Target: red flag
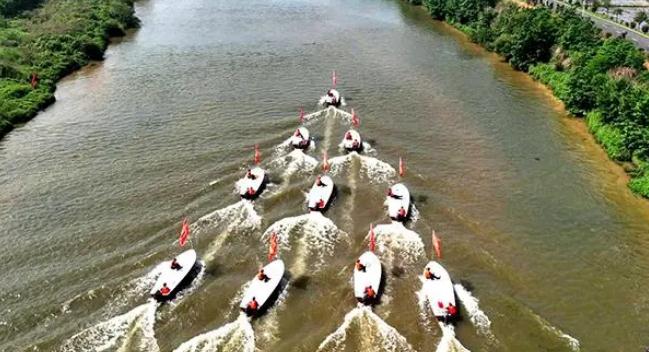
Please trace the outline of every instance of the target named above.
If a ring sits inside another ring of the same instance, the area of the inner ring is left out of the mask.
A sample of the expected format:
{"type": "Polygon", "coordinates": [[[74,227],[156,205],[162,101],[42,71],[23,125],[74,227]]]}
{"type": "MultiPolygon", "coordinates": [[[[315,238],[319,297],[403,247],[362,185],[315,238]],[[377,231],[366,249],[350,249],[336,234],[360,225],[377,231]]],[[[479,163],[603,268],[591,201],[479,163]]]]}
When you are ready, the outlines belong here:
{"type": "Polygon", "coordinates": [[[360,124],[360,120],[358,116],[354,111],[352,108],[352,116],[351,121],[353,125],[357,128],[358,128],[360,124]]]}
{"type": "Polygon", "coordinates": [[[328,152],[324,151],[323,156],[323,164],[322,168],[324,172],[325,172],[329,171],[330,167],[327,157],[327,153],[328,152]]]}
{"type": "Polygon", "coordinates": [[[332,82],[333,88],[335,88],[337,83],[337,78],[335,70],[332,73],[332,82]]]}
{"type": "Polygon", "coordinates": [[[270,245],[268,255],[268,260],[271,261],[277,256],[277,247],[278,245],[277,240],[277,236],[275,232],[274,231],[271,235],[270,240],[270,245]]]}
{"type": "Polygon", "coordinates": [[[254,163],[258,165],[261,161],[261,155],[260,153],[258,144],[255,145],[254,163]]]}
{"type": "Polygon", "coordinates": [[[442,257],[442,246],[441,241],[436,235],[434,229],[432,235],[433,247],[437,258],[441,259],[442,257]]]}
{"type": "Polygon", "coordinates": [[[32,89],[35,89],[37,87],[39,79],[38,75],[34,72],[33,71],[31,78],[31,85],[32,89]]]}
{"type": "Polygon", "coordinates": [[[302,123],[304,122],[304,110],[301,106],[299,114],[299,122],[302,123]]]}
{"type": "Polygon", "coordinates": [[[373,228],[373,224],[370,224],[369,241],[369,250],[373,252],[374,252],[376,243],[375,238],[375,234],[373,228]]]}
{"type": "Polygon", "coordinates": [[[179,238],[179,243],[180,247],[182,247],[186,244],[189,237],[190,231],[188,223],[187,218],[184,218],[182,222],[182,227],[181,232],[179,238]]]}
{"type": "Polygon", "coordinates": [[[399,174],[402,178],[404,176],[405,172],[405,166],[402,158],[400,156],[399,161],[399,174]]]}

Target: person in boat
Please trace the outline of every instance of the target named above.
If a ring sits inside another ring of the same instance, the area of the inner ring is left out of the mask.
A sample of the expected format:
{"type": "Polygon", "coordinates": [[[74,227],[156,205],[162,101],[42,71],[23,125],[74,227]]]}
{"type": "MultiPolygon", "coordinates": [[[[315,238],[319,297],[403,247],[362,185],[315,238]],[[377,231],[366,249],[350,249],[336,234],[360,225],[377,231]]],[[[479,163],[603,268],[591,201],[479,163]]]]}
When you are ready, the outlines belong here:
{"type": "Polygon", "coordinates": [[[333,103],[333,105],[337,104],[337,99],[335,95],[333,89],[330,89],[327,93],[327,95],[330,99],[332,105],[333,103]]]}
{"type": "Polygon", "coordinates": [[[296,130],[294,135],[297,137],[304,138],[302,134],[301,133],[300,129],[299,128],[297,129],[296,130]]]}
{"type": "Polygon", "coordinates": [[[376,293],[373,289],[371,285],[366,287],[364,292],[365,294],[365,300],[372,300],[376,298],[376,293]]]}
{"type": "Polygon", "coordinates": [[[455,317],[457,313],[457,307],[455,306],[451,303],[448,304],[446,311],[447,309],[447,313],[444,318],[445,322],[445,323],[449,323],[455,317]]]}
{"type": "Polygon", "coordinates": [[[432,280],[440,279],[442,277],[437,276],[431,271],[429,267],[426,267],[425,271],[424,269],[424,275],[425,279],[432,280]]]}
{"type": "Polygon", "coordinates": [[[261,281],[268,282],[270,279],[264,272],[263,268],[261,268],[258,273],[257,275],[257,279],[261,281]]]}
{"type": "Polygon", "coordinates": [[[173,258],[172,262],[171,263],[171,269],[174,270],[181,270],[182,268],[182,266],[178,263],[176,258],[173,258]]]}
{"type": "Polygon", "coordinates": [[[357,259],[356,263],[355,264],[355,269],[358,271],[366,272],[366,266],[361,263],[360,259],[357,259]]]}
{"type": "Polygon", "coordinates": [[[246,177],[252,180],[256,179],[256,176],[254,175],[250,169],[248,169],[247,172],[246,177]]]}
{"type": "Polygon", "coordinates": [[[399,218],[405,218],[406,214],[406,211],[404,207],[403,206],[399,208],[398,214],[399,218]]]}
{"type": "Polygon", "coordinates": [[[359,147],[359,142],[356,140],[355,139],[352,143],[352,148],[354,149],[358,149],[359,147]]]}
{"type": "Polygon", "coordinates": [[[321,176],[318,176],[316,180],[316,185],[320,187],[324,187],[327,185],[323,182],[322,181],[321,176]]]}
{"type": "Polygon", "coordinates": [[[391,187],[390,187],[387,192],[387,195],[392,198],[396,199],[400,199],[403,197],[398,195],[394,193],[393,192],[391,187]]]}
{"type": "Polygon", "coordinates": [[[352,135],[350,131],[347,131],[345,135],[345,139],[348,140],[352,140],[352,135]]]}
{"type": "Polygon", "coordinates": [[[248,314],[252,314],[256,312],[259,308],[259,305],[255,297],[252,297],[251,301],[247,304],[246,309],[245,309],[248,314]]]}
{"type": "Polygon", "coordinates": [[[322,209],[325,207],[325,203],[323,199],[320,199],[317,204],[317,208],[322,209]]]}
{"type": "Polygon", "coordinates": [[[247,191],[247,192],[249,196],[253,196],[255,193],[255,191],[253,187],[249,187],[247,191]]]}
{"type": "Polygon", "coordinates": [[[165,281],[159,291],[159,292],[161,296],[165,296],[169,295],[171,291],[169,287],[168,287],[166,282],[165,281]]]}

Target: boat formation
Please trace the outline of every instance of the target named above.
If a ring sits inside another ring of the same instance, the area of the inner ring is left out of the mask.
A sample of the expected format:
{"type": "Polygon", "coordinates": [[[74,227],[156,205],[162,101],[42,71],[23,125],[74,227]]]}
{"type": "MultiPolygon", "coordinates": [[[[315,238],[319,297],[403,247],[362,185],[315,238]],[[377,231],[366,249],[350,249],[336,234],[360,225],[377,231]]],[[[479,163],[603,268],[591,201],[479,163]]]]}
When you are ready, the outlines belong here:
{"type": "MultiPolygon", "coordinates": [[[[284,286],[286,270],[284,262],[277,257],[277,237],[273,234],[270,239],[269,262],[258,271],[250,281],[239,304],[240,310],[251,317],[258,317],[270,308],[284,286]]],[[[442,265],[435,261],[431,261],[423,268],[422,283],[422,291],[433,315],[439,320],[445,323],[452,323],[458,315],[454,289],[450,275],[442,265]]],[[[379,303],[385,282],[384,273],[380,259],[375,253],[376,240],[372,226],[370,226],[369,237],[369,248],[356,259],[353,270],[353,293],[358,302],[365,305],[374,305],[379,303]]],[[[201,265],[195,250],[190,249],[161,264],[161,272],[150,292],[151,296],[161,302],[172,300],[192,281],[201,265]]],[[[324,172],[316,177],[308,193],[306,204],[307,209],[312,212],[325,212],[331,205],[336,193],[336,187],[333,179],[325,173],[329,170],[324,166],[324,172]]],[[[249,168],[236,184],[237,192],[242,199],[249,200],[257,199],[263,192],[268,181],[267,171],[260,167],[259,149],[255,147],[255,165],[249,168]]],[[[407,187],[402,183],[396,183],[387,189],[385,203],[387,207],[387,214],[392,221],[403,223],[408,221],[411,215],[411,196],[407,187]]],[[[288,147],[298,150],[307,150],[313,143],[311,135],[307,127],[299,126],[286,141],[288,147]]],[[[352,128],[344,133],[341,145],[347,152],[363,153],[363,141],[357,129],[352,128]]],[[[337,90],[332,88],[321,98],[320,103],[327,108],[337,108],[344,105],[344,99],[337,90]]],[[[189,225],[184,221],[179,244],[184,247],[189,235],[189,225]]],[[[438,238],[434,237],[433,242],[437,256],[441,257],[438,238]]],[[[358,128],[358,119],[352,111],[352,124],[358,128]]],[[[400,175],[403,176],[403,167],[400,159],[400,175]]]]}

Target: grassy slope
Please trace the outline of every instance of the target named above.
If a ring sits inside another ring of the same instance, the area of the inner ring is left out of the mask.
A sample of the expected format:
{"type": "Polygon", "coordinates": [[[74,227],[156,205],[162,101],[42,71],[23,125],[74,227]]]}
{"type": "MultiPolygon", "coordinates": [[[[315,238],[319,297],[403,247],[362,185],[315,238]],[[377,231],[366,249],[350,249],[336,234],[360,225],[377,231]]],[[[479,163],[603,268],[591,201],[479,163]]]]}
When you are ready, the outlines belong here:
{"type": "Polygon", "coordinates": [[[56,82],[65,75],[87,64],[89,60],[101,59],[111,36],[123,35],[126,29],[137,26],[138,22],[134,15],[133,0],[49,0],[45,1],[35,0],[0,0],[0,10],[3,14],[0,18],[0,136],[4,135],[17,124],[28,120],[53,101],[56,82]],[[36,73],[39,79],[36,89],[31,89],[31,73],[36,73]]]}

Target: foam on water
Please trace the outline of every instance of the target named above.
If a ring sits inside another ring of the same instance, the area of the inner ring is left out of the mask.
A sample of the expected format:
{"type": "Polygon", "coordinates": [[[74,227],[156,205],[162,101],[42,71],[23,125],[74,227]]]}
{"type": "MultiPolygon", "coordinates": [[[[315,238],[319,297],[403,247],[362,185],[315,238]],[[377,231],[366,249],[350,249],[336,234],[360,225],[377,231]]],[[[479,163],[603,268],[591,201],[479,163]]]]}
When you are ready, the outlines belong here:
{"type": "Polygon", "coordinates": [[[270,165],[274,168],[283,170],[282,177],[286,181],[291,176],[298,173],[306,174],[311,173],[318,165],[320,162],[313,157],[304,153],[304,151],[297,149],[295,149],[288,154],[279,157],[271,161],[270,165]]]}
{"type": "Polygon", "coordinates": [[[224,351],[255,352],[255,339],[254,332],[249,319],[245,314],[241,313],[235,321],[227,324],[215,330],[204,333],[193,338],[185,342],[173,351],[175,352],[224,351]]]}
{"type": "Polygon", "coordinates": [[[226,231],[231,231],[235,229],[253,231],[260,228],[262,219],[254,209],[254,203],[248,200],[241,200],[236,203],[203,216],[189,226],[193,235],[199,234],[208,230],[216,228],[222,225],[226,225],[226,231]]]}
{"type": "Polygon", "coordinates": [[[346,343],[352,338],[356,338],[355,344],[358,350],[367,351],[392,351],[396,352],[409,351],[415,351],[407,341],[396,329],[389,325],[374,313],[370,307],[360,305],[347,313],[342,324],[320,344],[317,351],[344,351],[346,348],[346,343]],[[357,334],[350,334],[352,328],[356,328],[357,334]]]}
{"type": "Polygon", "coordinates": [[[268,310],[266,314],[262,318],[257,321],[257,329],[258,334],[257,339],[257,345],[266,346],[277,342],[279,338],[279,313],[284,307],[289,294],[289,284],[283,282],[282,290],[274,304],[274,307],[268,310]]]}
{"type": "Polygon", "coordinates": [[[104,351],[109,350],[124,349],[130,346],[137,350],[154,352],[159,350],[154,331],[155,316],[158,305],[153,299],[147,303],[139,306],[124,314],[115,317],[88,328],[74,335],[65,342],[60,350],[63,351],[104,351]]]}
{"type": "Polygon", "coordinates": [[[491,339],[495,339],[490,329],[491,322],[487,315],[481,310],[478,304],[479,303],[479,299],[475,297],[464,287],[460,284],[455,284],[454,287],[456,294],[463,306],[465,311],[469,316],[471,322],[475,327],[478,333],[491,339]]]}
{"type": "Polygon", "coordinates": [[[393,179],[396,175],[396,170],[390,165],[378,159],[368,156],[360,155],[361,163],[361,171],[366,173],[371,183],[385,183],[393,179]]]}
{"type": "Polygon", "coordinates": [[[349,240],[348,234],[339,229],[334,223],[319,212],[313,212],[303,215],[281,219],[270,226],[263,234],[261,239],[265,244],[272,233],[276,233],[279,245],[278,251],[292,251],[292,235],[299,231],[299,238],[297,242],[297,247],[293,256],[298,267],[293,270],[300,271],[299,266],[305,263],[305,261],[313,255],[318,257],[319,264],[323,264],[324,257],[333,254],[335,246],[340,240],[349,240]]]}
{"type": "Polygon", "coordinates": [[[360,171],[366,175],[370,183],[375,184],[388,182],[396,176],[396,170],[391,165],[373,157],[359,154],[355,152],[352,152],[346,155],[335,157],[329,160],[330,168],[330,172],[334,175],[341,173],[351,162],[355,157],[360,161],[361,167],[360,171]]]}
{"type": "Polygon", "coordinates": [[[415,205],[416,204],[411,204],[410,211],[409,219],[410,223],[414,224],[415,223],[420,219],[420,213],[418,209],[415,205]]]}
{"type": "Polygon", "coordinates": [[[440,322],[439,325],[441,329],[443,334],[441,339],[436,349],[436,352],[469,352],[469,350],[461,344],[459,340],[457,340],[455,333],[455,329],[453,325],[445,324],[440,322]]]}
{"type": "Polygon", "coordinates": [[[580,344],[579,340],[562,331],[561,329],[552,325],[546,320],[528,308],[526,306],[525,308],[529,313],[541,326],[545,330],[555,335],[564,341],[567,345],[572,351],[580,351],[580,344]]]}
{"type": "Polygon", "coordinates": [[[377,225],[374,229],[376,237],[376,252],[387,266],[402,265],[410,265],[415,263],[425,256],[424,244],[419,235],[415,232],[404,227],[402,223],[396,222],[389,224],[383,224],[377,225]]]}

